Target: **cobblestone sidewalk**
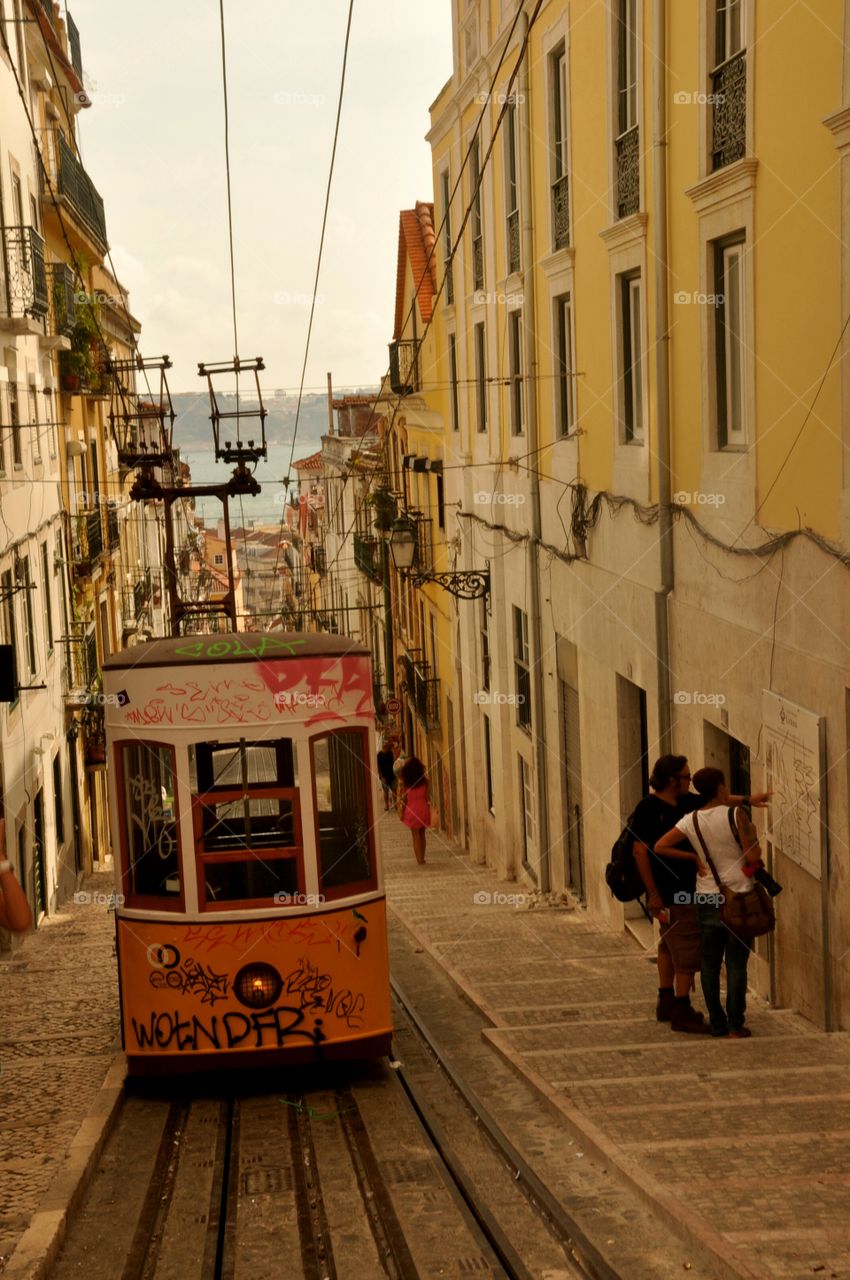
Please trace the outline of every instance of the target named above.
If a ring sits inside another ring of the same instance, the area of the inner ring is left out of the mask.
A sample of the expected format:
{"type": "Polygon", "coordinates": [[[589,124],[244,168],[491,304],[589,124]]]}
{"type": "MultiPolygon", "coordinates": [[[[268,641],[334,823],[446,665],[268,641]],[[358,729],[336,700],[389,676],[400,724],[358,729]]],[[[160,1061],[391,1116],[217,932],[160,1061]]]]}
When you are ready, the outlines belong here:
{"type": "Polygon", "coordinates": [[[732,1041],[674,1034],[655,1021],[656,972],[629,936],[593,928],[580,910],[518,909],[510,899],[522,886],[500,882],[433,831],[429,835],[426,867],[414,864],[409,833],[391,812],[381,822],[389,906],[493,1025],[484,1033],[495,1051],[525,1077],[592,1149],[665,1210],[679,1215],[685,1230],[714,1240],[718,1253],[741,1275],[799,1280],[808,1276],[850,1279],[850,1035],[822,1033],[803,1018],[750,999],[751,1041],[732,1041]]]}
{"type": "Polygon", "coordinates": [[[114,953],[114,916],[107,910],[106,898],[112,887],[111,872],[91,876],[82,887],[94,900],[88,903],[69,903],[12,953],[0,952],[0,1274],[4,1271],[10,1256],[65,1161],[83,1121],[101,1087],[120,1044],[117,983],[114,953]]]}

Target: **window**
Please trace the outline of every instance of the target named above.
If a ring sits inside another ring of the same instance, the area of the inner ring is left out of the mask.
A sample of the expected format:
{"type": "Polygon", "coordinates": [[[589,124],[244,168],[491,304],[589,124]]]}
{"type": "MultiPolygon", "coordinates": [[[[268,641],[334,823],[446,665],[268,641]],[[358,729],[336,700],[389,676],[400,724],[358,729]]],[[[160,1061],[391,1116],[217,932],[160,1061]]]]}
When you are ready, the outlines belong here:
{"type": "Polygon", "coordinates": [[[441,176],[442,209],[443,213],[443,246],[447,305],[451,306],[454,302],[453,271],[452,266],[452,242],[451,219],[451,188],[449,171],[445,170],[441,176]]]}
{"type": "Polygon", "coordinates": [[[530,663],[527,614],[514,605],[513,609],[514,631],[514,647],[515,691],[517,707],[517,722],[522,728],[530,729],[532,721],[530,663]]]}
{"type": "Polygon", "coordinates": [[[520,244],[520,227],[518,201],[517,128],[516,100],[512,94],[506,109],[504,121],[505,138],[504,142],[505,154],[506,206],[507,219],[508,273],[519,272],[521,263],[520,244]]]}
{"type": "Polygon", "coordinates": [[[621,276],[621,313],[623,434],[626,443],[644,443],[644,418],[641,282],[639,275],[621,276]]]}
{"type": "Polygon", "coordinates": [[[12,455],[13,465],[18,468],[23,467],[23,457],[17,382],[11,380],[8,385],[9,423],[11,429],[12,443],[12,455]]]}
{"type": "Polygon", "coordinates": [[[364,892],[376,884],[373,841],[370,816],[371,772],[366,731],[359,729],[346,729],[332,732],[313,739],[311,745],[314,775],[314,797],[319,855],[320,889],[325,897],[342,897],[364,892]]]}
{"type": "Polygon", "coordinates": [[[449,337],[450,394],[451,426],[452,431],[459,431],[458,369],[456,336],[452,333],[449,337]]]}
{"type": "Polygon", "coordinates": [[[18,694],[19,676],[17,662],[17,655],[18,649],[17,642],[15,596],[13,584],[12,571],[6,570],[0,578],[0,599],[2,603],[3,633],[4,642],[11,647],[11,679],[16,703],[18,694]]]}
{"type": "Polygon", "coordinates": [[[508,315],[509,329],[510,408],[512,434],[517,435],[524,431],[523,390],[522,312],[514,311],[508,315]]]}
{"type": "Polygon", "coordinates": [[[435,474],[436,488],[437,517],[438,527],[441,531],[445,529],[444,483],[442,474],[438,472],[435,474]]]}
{"type": "Polygon", "coordinates": [[[522,817],[523,839],[523,862],[528,865],[534,857],[535,841],[535,825],[533,784],[531,768],[522,756],[518,756],[519,776],[520,806],[522,817]]]}
{"type": "Polygon", "coordinates": [[[617,29],[618,45],[618,131],[621,136],[633,128],[638,124],[638,73],[637,0],[619,0],[617,29]]]}
{"type": "Polygon", "coordinates": [[[51,387],[44,387],[45,426],[48,442],[48,450],[51,460],[57,456],[57,441],[56,422],[52,391],[51,387]]]}
{"type": "Polygon", "coordinates": [[[553,236],[555,250],[568,246],[570,238],[567,134],[567,63],[565,47],[563,43],[550,58],[550,69],[552,92],[552,112],[551,145],[553,169],[552,203],[553,215],[553,236]]]}
{"type": "Polygon", "coordinates": [[[636,214],[640,207],[640,150],[638,124],[638,71],[637,0],[618,0],[616,33],[617,45],[617,77],[616,196],[616,217],[623,218],[636,214]]]}
{"type": "Polygon", "coordinates": [[[479,630],[480,644],[480,688],[485,691],[490,690],[490,670],[491,666],[489,616],[486,596],[480,602],[480,626],[479,630]]]}
{"type": "Polygon", "coordinates": [[[746,421],[744,397],[744,336],[745,330],[743,272],[744,243],[740,242],[715,244],[715,372],[717,415],[717,442],[719,448],[744,445],[746,441],[746,421]]]}
{"type": "Polygon", "coordinates": [[[574,393],[572,363],[572,327],[571,298],[568,294],[557,297],[554,301],[555,315],[556,389],[557,393],[558,432],[562,436],[569,434],[574,425],[574,393]]]}
{"type": "Polygon", "coordinates": [[[488,811],[494,813],[494,800],[492,758],[491,728],[489,717],[485,714],[483,718],[485,767],[485,779],[488,811]]]}
{"type": "Polygon", "coordinates": [[[225,906],[235,901],[268,905],[283,895],[295,898],[304,893],[301,822],[295,753],[291,739],[284,738],[262,742],[238,741],[201,743],[189,747],[189,771],[200,904],[205,911],[225,906]]]}
{"type": "Polygon", "coordinates": [[[65,838],[64,800],[62,781],[61,758],[57,754],[53,760],[52,766],[53,782],[55,824],[56,841],[58,846],[63,845],[65,838]]]}
{"type": "Polygon", "coordinates": [[[716,0],[715,27],[715,63],[717,67],[743,50],[743,0],[716,0]]]}
{"type": "Polygon", "coordinates": [[[39,414],[37,386],[31,382],[28,387],[29,417],[31,432],[33,463],[41,463],[40,448],[39,414]]]}
{"type": "Polygon", "coordinates": [[[20,561],[21,582],[23,587],[25,624],[26,624],[26,646],[29,664],[29,671],[32,676],[36,675],[38,668],[36,646],[36,636],[32,596],[33,586],[30,568],[29,556],[23,556],[20,561]]]}
{"type": "Polygon", "coordinates": [[[124,890],[129,905],[143,905],[143,900],[152,899],[158,908],[180,909],[182,904],[179,855],[179,818],[176,799],[175,756],[172,748],[158,744],[134,741],[118,744],[120,825],[122,836],[124,890]]]}
{"type": "Polygon", "coordinates": [[[48,648],[48,652],[52,652],[54,645],[53,614],[51,589],[52,585],[51,576],[49,571],[48,550],[46,542],[41,544],[41,562],[44,603],[45,626],[48,648]]]}
{"type": "Polygon", "coordinates": [[[214,554],[214,565],[219,566],[224,566],[224,558],[223,554],[214,554]]]}
{"type": "Polygon", "coordinates": [[[472,208],[471,226],[472,230],[473,270],[473,289],[484,289],[484,256],[481,187],[480,152],[479,140],[477,134],[471,143],[470,162],[470,201],[472,208]]]}
{"type": "Polygon", "coordinates": [[[484,322],[474,326],[476,394],[476,405],[477,431],[484,432],[487,428],[487,401],[485,329],[484,322]]]}

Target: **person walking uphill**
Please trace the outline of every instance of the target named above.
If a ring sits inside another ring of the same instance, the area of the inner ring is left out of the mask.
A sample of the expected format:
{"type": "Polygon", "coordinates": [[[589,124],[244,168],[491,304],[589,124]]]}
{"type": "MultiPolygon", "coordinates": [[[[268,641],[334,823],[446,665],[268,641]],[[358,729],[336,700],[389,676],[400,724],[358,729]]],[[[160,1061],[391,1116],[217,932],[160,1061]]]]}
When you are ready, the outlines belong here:
{"type": "Polygon", "coordinates": [[[687,844],[701,851],[706,862],[710,859],[714,866],[704,865],[696,881],[697,910],[702,936],[701,983],[713,1037],[748,1038],[751,1033],[745,1025],[747,967],[751,949],[749,943],[733,933],[721,918],[720,907],[722,887],[743,895],[752,890],[752,873],[760,863],[761,855],[756,830],[744,810],[733,807],[735,798],[729,796],[722,770],[709,767],[697,771],[692,780],[702,803],[698,811],[684,816],[656,844],[656,852],[675,851],[676,846],[687,844]],[[720,993],[720,973],[725,958],[727,980],[726,1009],[722,1005],[720,993]],[[715,868],[721,883],[715,879],[715,868]]]}
{"type": "Polygon", "coordinates": [[[428,784],[424,766],[418,758],[412,756],[405,763],[400,772],[400,778],[404,790],[401,820],[411,831],[416,862],[421,865],[425,864],[426,832],[430,824],[430,807],[428,797],[428,784]]]}

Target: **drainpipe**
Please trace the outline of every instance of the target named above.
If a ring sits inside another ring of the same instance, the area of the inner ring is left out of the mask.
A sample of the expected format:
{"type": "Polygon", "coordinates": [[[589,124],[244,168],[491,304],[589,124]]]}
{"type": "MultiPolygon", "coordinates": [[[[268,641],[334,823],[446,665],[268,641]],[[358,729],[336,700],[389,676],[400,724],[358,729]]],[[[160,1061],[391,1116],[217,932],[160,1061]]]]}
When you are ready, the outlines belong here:
{"type": "MultiPolygon", "coordinates": [[[[532,680],[532,728],[534,747],[534,775],[536,779],[538,866],[533,868],[524,858],[524,866],[542,892],[549,892],[550,886],[547,754],[545,744],[545,712],[540,577],[541,506],[539,477],[536,468],[530,471],[531,507],[527,557],[532,648],[531,657],[537,668],[537,678],[532,680]]],[[[526,398],[528,453],[536,461],[538,452],[537,387],[536,373],[534,261],[530,105],[529,48],[527,44],[518,77],[521,112],[519,117],[523,124],[521,153],[523,170],[522,224],[524,344],[524,366],[527,371],[526,398]]],[[[529,28],[528,14],[523,12],[519,26],[519,40],[525,41],[529,28]]]]}
{"type": "Polygon", "coordinates": [[[653,0],[653,55],[652,152],[653,174],[653,251],[655,266],[655,354],[657,397],[657,433],[656,446],[659,519],[660,586],[655,595],[659,754],[672,751],[670,640],[669,625],[669,599],[674,587],[674,570],[671,499],[671,462],[669,364],[669,265],[667,187],[667,139],[666,0],[653,0]]]}

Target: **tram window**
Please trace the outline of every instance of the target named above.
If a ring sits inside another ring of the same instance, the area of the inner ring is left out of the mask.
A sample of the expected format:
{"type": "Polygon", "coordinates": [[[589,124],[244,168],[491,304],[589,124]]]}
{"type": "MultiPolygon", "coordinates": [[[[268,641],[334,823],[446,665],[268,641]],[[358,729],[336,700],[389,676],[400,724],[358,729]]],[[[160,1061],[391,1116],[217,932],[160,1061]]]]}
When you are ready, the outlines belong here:
{"type": "Polygon", "coordinates": [[[180,895],[179,838],[175,792],[174,755],[171,747],[135,741],[120,747],[124,825],[123,840],[130,892],[133,896],[177,899],[180,895]]]}
{"type": "Polygon", "coordinates": [[[365,888],[374,882],[374,867],[370,834],[369,805],[370,773],[367,760],[367,735],[361,729],[337,731],[313,740],[314,792],[318,833],[321,889],[325,893],[335,890],[335,896],[341,896],[341,890],[354,890],[355,886],[365,888]]]}
{"type": "Polygon", "coordinates": [[[294,897],[303,891],[302,843],[295,754],[291,738],[259,742],[239,741],[200,743],[189,748],[189,771],[193,802],[193,820],[201,904],[208,909],[227,902],[267,902],[282,894],[294,897]]]}

